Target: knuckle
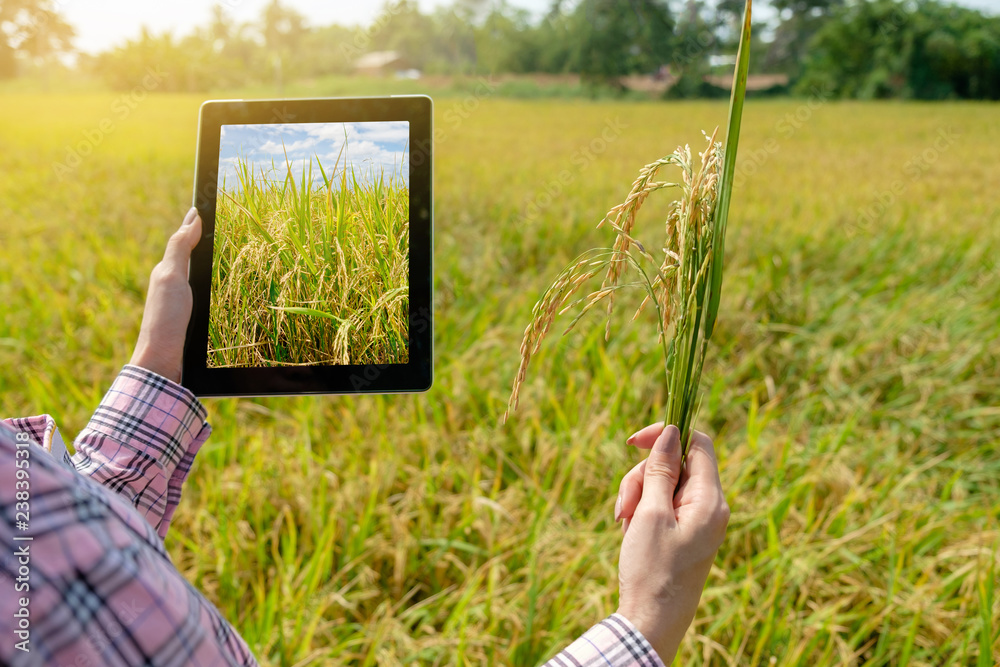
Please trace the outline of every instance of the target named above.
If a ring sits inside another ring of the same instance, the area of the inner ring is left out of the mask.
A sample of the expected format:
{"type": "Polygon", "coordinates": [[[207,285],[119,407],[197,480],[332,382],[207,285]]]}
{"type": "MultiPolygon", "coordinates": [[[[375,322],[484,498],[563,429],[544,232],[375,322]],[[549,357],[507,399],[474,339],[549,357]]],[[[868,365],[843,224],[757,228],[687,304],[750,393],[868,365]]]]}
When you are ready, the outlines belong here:
{"type": "Polygon", "coordinates": [[[672,518],[673,508],[660,503],[642,506],[642,512],[646,519],[655,524],[665,522],[672,518]]]}
{"type": "Polygon", "coordinates": [[[151,282],[163,283],[167,283],[175,281],[181,278],[180,273],[176,268],[170,264],[163,262],[159,262],[154,268],[151,274],[151,282]]]}
{"type": "Polygon", "coordinates": [[[730,509],[725,500],[721,500],[708,517],[708,530],[714,536],[717,547],[724,542],[730,516],[730,509]]]}
{"type": "Polygon", "coordinates": [[[183,237],[179,231],[172,234],[168,239],[166,247],[167,253],[175,250],[183,245],[183,237]]]}
{"type": "Polygon", "coordinates": [[[646,474],[646,479],[661,480],[665,482],[672,487],[676,487],[679,477],[679,471],[675,468],[665,465],[652,465],[647,467],[646,474]]]}
{"type": "Polygon", "coordinates": [[[724,531],[728,526],[728,524],[731,517],[731,511],[727,502],[723,498],[718,505],[715,512],[715,524],[724,531]]]}
{"type": "Polygon", "coordinates": [[[692,435],[692,447],[696,448],[708,455],[715,461],[715,457],[714,444],[712,439],[705,433],[698,431],[694,431],[692,435]]]}
{"type": "Polygon", "coordinates": [[[186,227],[177,230],[168,238],[167,246],[169,250],[182,250],[185,252],[189,252],[192,244],[191,239],[190,227],[186,227]]]}

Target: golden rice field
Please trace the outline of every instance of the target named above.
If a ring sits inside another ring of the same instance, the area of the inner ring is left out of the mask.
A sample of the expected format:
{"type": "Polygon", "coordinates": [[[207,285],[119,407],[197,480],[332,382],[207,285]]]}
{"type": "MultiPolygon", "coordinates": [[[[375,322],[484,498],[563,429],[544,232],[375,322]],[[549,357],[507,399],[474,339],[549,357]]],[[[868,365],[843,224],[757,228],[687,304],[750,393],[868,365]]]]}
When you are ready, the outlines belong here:
{"type": "Polygon", "coordinates": [[[207,366],[212,367],[254,367],[326,364],[408,364],[409,276],[409,189],[398,174],[384,173],[367,180],[349,165],[331,165],[329,176],[317,157],[316,163],[324,178],[319,185],[311,172],[301,174],[296,184],[294,172],[279,180],[274,173],[256,173],[251,163],[239,160],[238,181],[220,188],[216,208],[207,366]]]}
{"type": "MultiPolygon", "coordinates": [[[[584,250],[608,242],[595,223],[627,193],[639,167],[701,137],[725,118],[725,103],[512,102],[471,96],[436,101],[435,386],[423,395],[207,400],[214,434],[199,456],[166,544],[179,569],[233,620],[264,665],[538,664],[616,607],[619,531],[611,518],[619,480],[641,454],[624,446],[627,435],[663,412],[660,350],[647,325],[615,320],[608,344],[598,323],[579,336],[544,344],[511,422],[499,425],[517,365],[519,340],[533,304],[558,270],[584,250]]],[[[733,517],[677,665],[994,665],[1000,652],[1000,223],[997,104],[846,103],[816,100],[748,101],[729,231],[723,304],[704,372],[699,428],[714,434],[733,517]]],[[[50,412],[70,436],[82,427],[136,339],[148,273],[189,204],[199,96],[13,95],[0,108],[0,304],[0,412],[9,415],[50,412]]],[[[635,234],[655,248],[667,198],[647,202],[635,234]]]]}

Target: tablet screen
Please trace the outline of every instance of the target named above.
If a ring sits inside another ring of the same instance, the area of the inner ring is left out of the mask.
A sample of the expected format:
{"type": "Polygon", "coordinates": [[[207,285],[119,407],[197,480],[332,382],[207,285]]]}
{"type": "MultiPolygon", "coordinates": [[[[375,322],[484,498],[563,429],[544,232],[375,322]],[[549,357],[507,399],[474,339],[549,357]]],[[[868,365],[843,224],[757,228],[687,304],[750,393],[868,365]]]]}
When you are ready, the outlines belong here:
{"type": "Polygon", "coordinates": [[[395,120],[366,122],[227,124],[220,127],[218,174],[210,296],[207,368],[259,368],[285,366],[392,365],[409,363],[410,189],[409,122],[395,120]]]}
{"type": "Polygon", "coordinates": [[[193,305],[185,346],[182,384],[199,397],[410,392],[427,390],[433,382],[433,103],[427,96],[385,96],[380,97],[205,101],[200,108],[193,200],[203,220],[202,240],[192,251],[189,274],[193,305]]]}

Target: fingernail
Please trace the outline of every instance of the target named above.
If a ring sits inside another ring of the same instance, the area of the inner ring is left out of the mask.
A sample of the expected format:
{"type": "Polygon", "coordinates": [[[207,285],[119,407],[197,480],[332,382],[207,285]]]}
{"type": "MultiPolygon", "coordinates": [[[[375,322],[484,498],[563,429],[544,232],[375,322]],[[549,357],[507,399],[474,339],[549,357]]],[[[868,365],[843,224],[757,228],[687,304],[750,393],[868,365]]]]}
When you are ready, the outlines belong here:
{"type": "Polygon", "coordinates": [[[187,213],[183,221],[184,226],[194,223],[193,222],[198,215],[197,207],[191,207],[187,213]]]}
{"type": "Polygon", "coordinates": [[[679,453],[681,446],[681,435],[679,429],[675,428],[671,430],[671,433],[668,440],[668,450],[672,453],[679,453]]]}
{"type": "Polygon", "coordinates": [[[628,445],[634,445],[635,440],[638,435],[638,431],[627,438],[626,443],[628,445]]]}
{"type": "Polygon", "coordinates": [[[614,516],[615,522],[619,521],[621,515],[622,503],[622,496],[623,495],[619,494],[616,501],[614,512],[614,516]]]}
{"type": "Polygon", "coordinates": [[[672,454],[675,449],[679,449],[680,445],[680,433],[676,426],[668,425],[661,433],[654,445],[654,450],[672,454]]]}

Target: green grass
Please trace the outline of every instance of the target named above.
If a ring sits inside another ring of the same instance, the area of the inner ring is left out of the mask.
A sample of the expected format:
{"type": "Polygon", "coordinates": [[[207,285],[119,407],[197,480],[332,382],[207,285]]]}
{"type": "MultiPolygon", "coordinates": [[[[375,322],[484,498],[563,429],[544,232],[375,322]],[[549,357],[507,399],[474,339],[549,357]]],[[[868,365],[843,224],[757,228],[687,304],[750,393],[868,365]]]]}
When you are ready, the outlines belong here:
{"type": "MultiPolygon", "coordinates": [[[[725,120],[725,103],[629,104],[485,100],[464,116],[457,101],[437,104],[435,386],[422,395],[207,401],[214,434],[199,456],[166,544],[176,564],[233,621],[265,664],[532,664],[542,661],[616,607],[619,530],[611,520],[618,482],[640,454],[623,446],[628,433],[660,416],[665,399],[660,352],[639,325],[616,324],[606,345],[601,331],[544,347],[510,424],[497,426],[517,364],[517,344],[533,303],[561,266],[607,237],[591,225],[624,196],[638,166],[725,120]],[[612,142],[592,143],[615,119],[628,127],[612,142]],[[562,190],[547,203],[538,197],[554,181],[562,190]],[[542,201],[538,217],[522,216],[531,201],[542,201]]],[[[864,104],[769,101],[746,105],[727,239],[725,287],[702,381],[705,398],[696,427],[714,434],[733,519],[677,664],[800,665],[990,665],[1000,650],[1000,599],[995,585],[1000,547],[1000,222],[997,105],[864,104]],[[906,191],[871,225],[856,227],[857,213],[899,181],[906,191]],[[906,171],[949,125],[960,133],[913,181],[906,171]]],[[[51,412],[69,437],[81,428],[135,342],[148,274],[188,205],[199,96],[151,96],[122,121],[112,114],[113,96],[9,96],[1,109],[0,248],[0,414],[51,412]],[[109,115],[115,126],[71,175],[59,181],[51,166],[109,115]]],[[[643,206],[650,220],[667,214],[666,198],[643,206]]]]}
{"type": "Polygon", "coordinates": [[[249,367],[321,364],[408,364],[409,193],[401,174],[368,172],[336,163],[328,174],[317,156],[316,162],[323,184],[317,187],[312,160],[297,180],[289,164],[283,179],[273,178],[278,170],[255,172],[251,162],[238,158],[236,169],[238,183],[222,183],[218,194],[215,224],[208,365],[214,367],[249,367]]]}

